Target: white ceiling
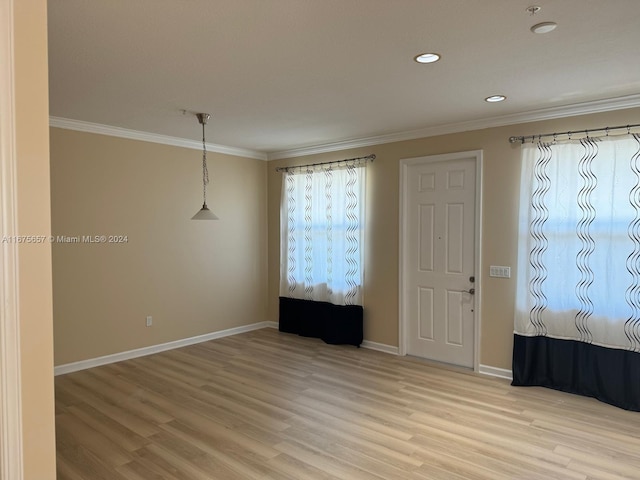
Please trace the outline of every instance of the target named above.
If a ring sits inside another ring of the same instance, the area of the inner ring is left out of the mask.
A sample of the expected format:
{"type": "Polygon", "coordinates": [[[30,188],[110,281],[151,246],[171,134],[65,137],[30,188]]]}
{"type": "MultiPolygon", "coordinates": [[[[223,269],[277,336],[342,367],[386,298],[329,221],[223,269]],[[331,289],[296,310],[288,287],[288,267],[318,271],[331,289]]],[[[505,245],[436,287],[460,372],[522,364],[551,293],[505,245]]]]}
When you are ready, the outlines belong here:
{"type": "Polygon", "coordinates": [[[213,115],[207,127],[207,142],[277,155],[290,150],[449,125],[509,118],[528,112],[585,104],[640,105],[640,0],[107,0],[49,0],[50,115],[56,117],[193,140],[201,138],[200,126],[190,112],[207,112],[213,115]],[[432,65],[417,65],[412,57],[427,50],[440,53],[443,59],[432,65]],[[543,36],[530,33],[530,26],[543,21],[556,21],[559,28],[543,36]],[[504,103],[488,104],[482,99],[497,92],[509,97],[504,103]],[[532,17],[525,8],[535,3],[543,9],[532,17]]]}

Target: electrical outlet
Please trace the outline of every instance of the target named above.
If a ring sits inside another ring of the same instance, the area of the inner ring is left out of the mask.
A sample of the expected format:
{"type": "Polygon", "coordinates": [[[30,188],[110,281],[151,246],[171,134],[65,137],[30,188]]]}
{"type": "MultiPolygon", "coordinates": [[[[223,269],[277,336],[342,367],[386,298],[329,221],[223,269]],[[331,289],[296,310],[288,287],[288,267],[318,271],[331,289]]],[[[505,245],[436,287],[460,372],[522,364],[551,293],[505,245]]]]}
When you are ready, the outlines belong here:
{"type": "Polygon", "coordinates": [[[490,270],[489,275],[490,277],[505,278],[510,278],[511,276],[510,267],[508,266],[490,266],[490,270]]]}
{"type": "Polygon", "coordinates": [[[151,327],[153,323],[153,321],[152,316],[147,316],[146,319],[146,327],[151,327]]]}

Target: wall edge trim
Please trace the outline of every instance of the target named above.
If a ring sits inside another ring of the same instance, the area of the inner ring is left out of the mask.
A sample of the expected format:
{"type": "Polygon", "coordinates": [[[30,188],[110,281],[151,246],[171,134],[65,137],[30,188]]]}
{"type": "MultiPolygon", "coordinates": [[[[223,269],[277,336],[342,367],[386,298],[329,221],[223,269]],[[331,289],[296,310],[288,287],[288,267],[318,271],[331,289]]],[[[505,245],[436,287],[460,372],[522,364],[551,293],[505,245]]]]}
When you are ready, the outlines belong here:
{"type": "MultiPolygon", "coordinates": [[[[202,150],[202,142],[193,140],[134,130],[106,125],[70,119],[60,117],[50,116],[49,121],[50,127],[111,136],[128,139],[174,146],[198,150],[202,150]]],[[[267,161],[267,154],[258,151],[209,143],[206,143],[207,150],[213,152],[267,161]]]]}
{"type": "Polygon", "coordinates": [[[388,345],[367,340],[363,340],[361,347],[364,348],[381,352],[393,355],[399,355],[399,351],[397,346],[388,345]]]}
{"type": "Polygon", "coordinates": [[[512,370],[495,367],[486,365],[480,364],[477,372],[483,375],[495,377],[509,380],[513,380],[512,370]]]}
{"type": "MultiPolygon", "coordinates": [[[[640,94],[631,95],[562,106],[551,107],[525,112],[434,126],[424,128],[365,137],[272,152],[266,152],[236,147],[207,143],[207,148],[214,152],[267,161],[279,159],[293,158],[310,155],[334,152],[350,149],[384,144],[483,129],[597,113],[640,107],[640,94]]],[[[199,141],[157,134],[54,116],[50,116],[50,127],[86,132],[163,144],[199,150],[203,147],[199,141]]]]}
{"type": "MultiPolygon", "coordinates": [[[[19,284],[19,265],[18,244],[11,242],[3,242],[0,246],[0,262],[2,266],[0,273],[0,468],[0,479],[9,480],[22,480],[24,476],[24,456],[22,370],[21,328],[19,284]]],[[[0,53],[7,60],[0,63],[0,116],[3,120],[0,124],[0,235],[5,236],[15,236],[19,233],[17,204],[18,192],[17,184],[18,158],[16,136],[15,78],[14,7],[14,0],[8,0],[0,3],[0,53]]]]}
{"type": "Polygon", "coordinates": [[[340,151],[344,150],[431,137],[439,135],[451,134],[464,132],[561,118],[633,108],[640,106],[640,94],[626,96],[562,106],[551,107],[525,112],[434,126],[414,130],[391,133],[368,137],[350,139],[330,143],[271,152],[267,154],[268,160],[284,159],[340,151]]]}
{"type": "Polygon", "coordinates": [[[136,349],[98,357],[65,364],[54,367],[54,375],[56,376],[127,360],[175,349],[208,341],[264,328],[277,328],[277,323],[265,321],[210,333],[136,349]]]}

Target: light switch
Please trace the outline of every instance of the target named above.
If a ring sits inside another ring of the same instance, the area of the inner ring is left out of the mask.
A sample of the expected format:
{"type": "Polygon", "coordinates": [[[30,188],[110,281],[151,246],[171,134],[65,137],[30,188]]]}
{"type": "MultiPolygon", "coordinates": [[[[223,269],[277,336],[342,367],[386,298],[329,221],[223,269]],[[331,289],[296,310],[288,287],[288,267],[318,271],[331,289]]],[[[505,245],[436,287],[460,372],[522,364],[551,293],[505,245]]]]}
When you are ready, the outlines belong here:
{"type": "Polygon", "coordinates": [[[490,268],[489,276],[492,277],[505,278],[509,278],[511,277],[510,268],[509,266],[495,266],[491,265],[490,268]]]}

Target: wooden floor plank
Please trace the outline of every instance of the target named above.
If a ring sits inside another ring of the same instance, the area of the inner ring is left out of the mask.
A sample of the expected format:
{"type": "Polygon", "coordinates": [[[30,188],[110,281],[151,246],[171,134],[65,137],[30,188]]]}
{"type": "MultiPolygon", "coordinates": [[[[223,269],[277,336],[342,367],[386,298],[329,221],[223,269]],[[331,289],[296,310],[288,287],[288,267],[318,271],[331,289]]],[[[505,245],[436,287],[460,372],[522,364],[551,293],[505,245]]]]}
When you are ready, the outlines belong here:
{"type": "Polygon", "coordinates": [[[538,480],[605,480],[640,479],[640,416],[591,399],[542,388],[516,388],[503,380],[486,377],[461,369],[354,347],[326,345],[319,340],[280,333],[273,329],[264,329],[56,377],[57,468],[59,480],[337,480],[538,480]]]}

